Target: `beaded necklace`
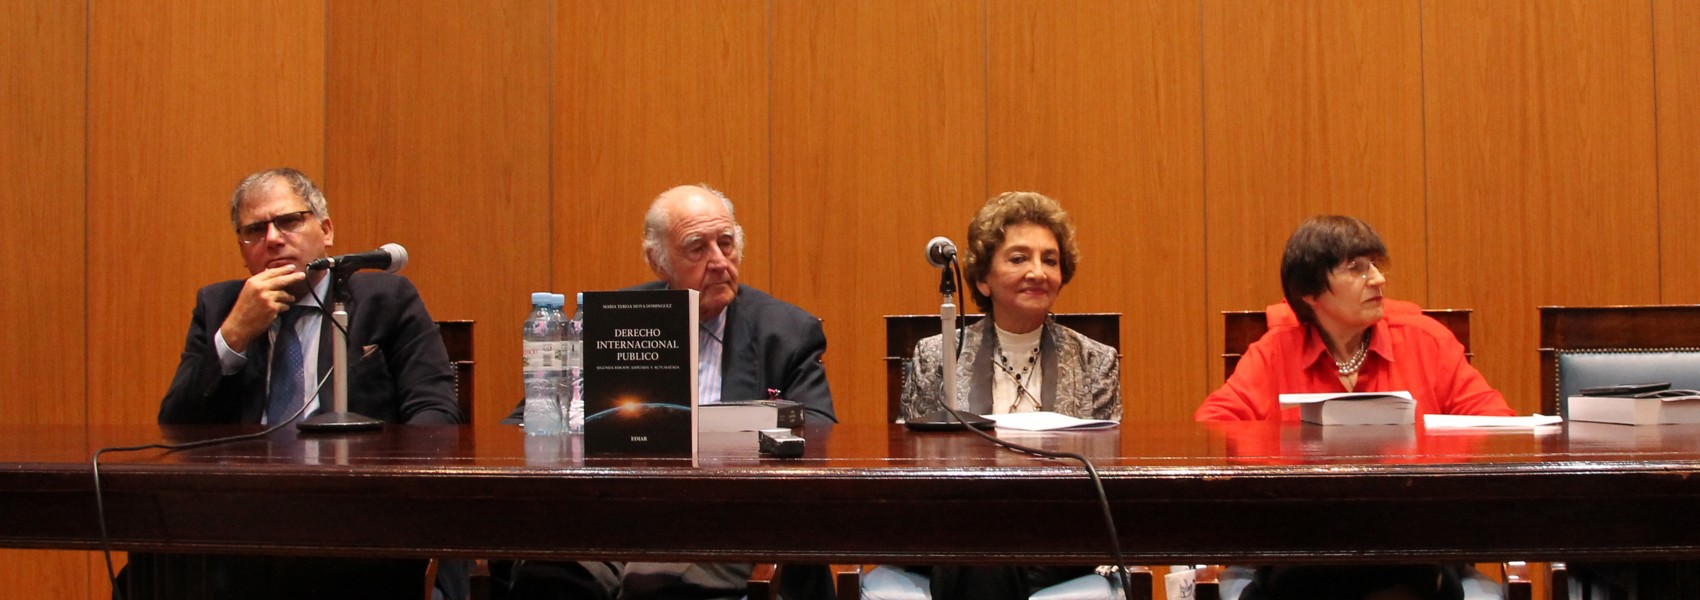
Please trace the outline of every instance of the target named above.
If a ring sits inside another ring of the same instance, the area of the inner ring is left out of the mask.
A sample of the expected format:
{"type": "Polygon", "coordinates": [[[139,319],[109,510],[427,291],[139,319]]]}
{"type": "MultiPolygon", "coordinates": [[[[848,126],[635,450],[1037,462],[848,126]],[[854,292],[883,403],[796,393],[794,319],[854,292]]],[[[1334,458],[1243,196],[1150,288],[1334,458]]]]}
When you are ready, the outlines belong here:
{"type": "Polygon", "coordinates": [[[1009,357],[1000,346],[998,350],[1000,361],[994,362],[1014,383],[1016,390],[1016,396],[1010,407],[1010,413],[1042,410],[1041,402],[1027,389],[1027,383],[1031,381],[1031,375],[1039,357],[1040,351],[1038,345],[1032,349],[1025,364],[1021,367],[1019,375],[1012,365],[1009,357]],[[1022,406],[1030,406],[1025,411],[1022,406]]]}

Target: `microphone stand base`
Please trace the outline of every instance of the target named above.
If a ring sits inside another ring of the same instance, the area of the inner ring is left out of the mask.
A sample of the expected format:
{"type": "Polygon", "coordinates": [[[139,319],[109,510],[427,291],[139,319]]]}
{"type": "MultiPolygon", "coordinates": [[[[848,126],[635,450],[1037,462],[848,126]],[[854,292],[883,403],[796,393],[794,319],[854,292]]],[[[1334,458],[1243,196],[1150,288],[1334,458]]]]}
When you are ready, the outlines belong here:
{"type": "Polygon", "coordinates": [[[382,421],[352,412],[325,412],[313,416],[296,424],[299,430],[307,432],[331,432],[360,431],[381,429],[384,424],[382,421]]]}
{"type": "Polygon", "coordinates": [[[926,413],[904,423],[909,430],[918,431],[964,431],[969,427],[982,430],[989,430],[995,427],[995,421],[981,416],[959,411],[954,414],[941,409],[926,413]],[[962,419],[968,419],[965,424],[962,419]]]}

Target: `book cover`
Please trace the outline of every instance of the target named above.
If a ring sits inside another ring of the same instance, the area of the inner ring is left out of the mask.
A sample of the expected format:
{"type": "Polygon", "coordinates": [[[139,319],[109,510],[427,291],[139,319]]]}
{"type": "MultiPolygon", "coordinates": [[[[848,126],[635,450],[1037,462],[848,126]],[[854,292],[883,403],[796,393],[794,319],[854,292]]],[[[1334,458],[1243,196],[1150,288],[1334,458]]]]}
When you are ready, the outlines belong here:
{"type": "Polygon", "coordinates": [[[699,293],[693,290],[588,292],[584,293],[584,452],[586,456],[611,455],[653,457],[694,457],[697,447],[699,293]]]}
{"type": "Polygon", "coordinates": [[[1325,425],[1406,425],[1414,423],[1414,398],[1406,391],[1386,392],[1286,394],[1279,395],[1279,401],[1283,408],[1295,405],[1300,406],[1302,422],[1325,425]]]}

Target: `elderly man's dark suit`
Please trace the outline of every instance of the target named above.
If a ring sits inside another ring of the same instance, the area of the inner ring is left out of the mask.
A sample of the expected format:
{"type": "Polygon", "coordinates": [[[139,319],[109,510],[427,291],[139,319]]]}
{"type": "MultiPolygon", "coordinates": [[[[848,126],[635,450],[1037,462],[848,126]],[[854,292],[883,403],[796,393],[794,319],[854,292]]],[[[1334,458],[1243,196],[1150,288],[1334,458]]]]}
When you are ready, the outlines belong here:
{"type": "MultiPolygon", "coordinates": [[[[721,401],[766,399],[768,389],[780,390],[780,397],[802,404],[811,416],[837,422],[822,359],[826,346],[826,339],[819,319],[803,310],[747,285],[740,284],[738,293],[727,309],[723,338],[722,382],[721,401]]],[[[658,281],[632,287],[628,290],[666,290],[666,283],[658,281]]]]}

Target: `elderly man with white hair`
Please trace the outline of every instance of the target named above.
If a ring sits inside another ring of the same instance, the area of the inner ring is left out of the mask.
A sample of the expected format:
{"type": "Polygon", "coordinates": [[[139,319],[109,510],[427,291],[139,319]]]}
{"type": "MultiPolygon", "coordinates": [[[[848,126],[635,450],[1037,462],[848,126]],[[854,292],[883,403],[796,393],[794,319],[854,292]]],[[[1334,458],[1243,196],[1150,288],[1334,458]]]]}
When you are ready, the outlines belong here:
{"type": "MultiPolygon", "coordinates": [[[[646,213],[642,254],[658,280],[627,289],[636,290],[691,289],[699,291],[699,403],[706,404],[767,398],[773,389],[779,397],[802,404],[809,422],[836,422],[822,359],[827,344],[819,319],[801,309],[738,281],[745,234],[736,221],[732,201],[715,189],[701,184],[671,188],[654,199],[646,213]]],[[[653,598],[743,598],[752,564],[627,563],[609,562],[557,563],[532,561],[516,565],[507,598],[631,600],[653,598]]],[[[780,580],[784,598],[825,598],[831,595],[830,575],[824,567],[789,565],[780,580]]]]}
{"type": "Polygon", "coordinates": [[[645,259],[659,280],[631,288],[636,290],[693,289],[700,292],[700,403],[768,398],[768,390],[778,390],[780,397],[803,404],[810,419],[835,420],[830,391],[821,360],[827,344],[819,319],[797,307],[738,281],[745,236],[735,217],[732,203],[721,193],[705,185],[670,188],[652,202],[645,219],[643,251],[645,259]]]}

